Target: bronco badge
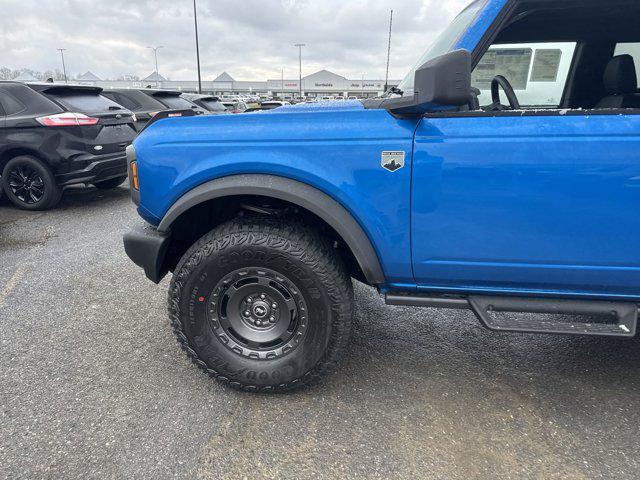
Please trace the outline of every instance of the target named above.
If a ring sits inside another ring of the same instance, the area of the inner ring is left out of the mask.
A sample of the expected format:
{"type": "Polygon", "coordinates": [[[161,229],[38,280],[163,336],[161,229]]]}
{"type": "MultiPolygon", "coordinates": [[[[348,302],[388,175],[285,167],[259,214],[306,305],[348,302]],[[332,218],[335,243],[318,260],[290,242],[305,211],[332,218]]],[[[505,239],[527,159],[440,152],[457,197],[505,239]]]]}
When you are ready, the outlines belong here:
{"type": "Polygon", "coordinates": [[[405,161],[405,151],[383,151],[382,153],[381,166],[390,172],[394,172],[404,167],[405,161]]]}

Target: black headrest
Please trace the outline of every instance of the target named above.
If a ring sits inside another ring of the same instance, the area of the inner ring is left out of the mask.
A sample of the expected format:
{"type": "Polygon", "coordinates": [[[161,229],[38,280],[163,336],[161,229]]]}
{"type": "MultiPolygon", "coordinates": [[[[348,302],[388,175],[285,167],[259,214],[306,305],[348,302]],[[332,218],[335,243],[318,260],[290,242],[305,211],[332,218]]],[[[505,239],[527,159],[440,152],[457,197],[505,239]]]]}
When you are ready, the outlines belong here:
{"type": "Polygon", "coordinates": [[[637,77],[634,59],[631,55],[626,54],[613,57],[610,61],[606,68],[604,76],[604,86],[608,95],[625,94],[637,93],[637,77]]]}

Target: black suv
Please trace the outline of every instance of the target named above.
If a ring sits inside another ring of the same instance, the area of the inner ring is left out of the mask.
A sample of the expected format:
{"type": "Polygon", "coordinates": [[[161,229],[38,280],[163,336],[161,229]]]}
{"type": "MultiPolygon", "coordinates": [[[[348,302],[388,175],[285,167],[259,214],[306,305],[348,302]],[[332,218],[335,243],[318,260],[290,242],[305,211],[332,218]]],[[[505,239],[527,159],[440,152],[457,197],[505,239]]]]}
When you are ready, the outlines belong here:
{"type": "Polygon", "coordinates": [[[196,115],[205,115],[210,113],[208,111],[182,96],[182,92],[169,90],[147,89],[141,89],[140,91],[160,102],[169,110],[187,110],[192,109],[196,115]]]}
{"type": "Polygon", "coordinates": [[[140,132],[149,121],[160,112],[168,109],[166,106],[151,96],[145,94],[139,90],[135,89],[104,89],[102,95],[107,97],[135,113],[137,120],[135,124],[137,131],[140,132]]]}
{"type": "Polygon", "coordinates": [[[92,184],[101,189],[115,188],[127,179],[126,148],[137,135],[134,127],[135,115],[118,104],[101,95],[102,89],[95,87],[48,83],[36,84],[26,84],[15,82],[0,82],[0,170],[3,189],[10,201],[20,208],[31,210],[45,210],[53,207],[59,202],[64,186],[76,184],[92,184]]]}
{"type": "Polygon", "coordinates": [[[230,113],[221,101],[219,97],[210,95],[202,94],[197,94],[183,93],[182,97],[192,102],[213,114],[226,114],[230,113]]]}

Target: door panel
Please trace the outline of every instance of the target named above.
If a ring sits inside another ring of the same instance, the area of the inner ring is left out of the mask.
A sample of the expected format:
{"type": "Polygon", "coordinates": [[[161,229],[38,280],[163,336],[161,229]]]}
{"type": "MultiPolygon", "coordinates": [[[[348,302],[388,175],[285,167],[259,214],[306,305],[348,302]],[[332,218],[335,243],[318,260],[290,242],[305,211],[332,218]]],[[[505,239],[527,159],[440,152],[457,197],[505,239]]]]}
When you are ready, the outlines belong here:
{"type": "Polygon", "coordinates": [[[416,281],[421,288],[452,290],[510,292],[545,292],[553,294],[640,297],[640,115],[560,115],[546,116],[513,116],[424,118],[417,130],[414,155],[412,193],[412,254],[416,281]]]}

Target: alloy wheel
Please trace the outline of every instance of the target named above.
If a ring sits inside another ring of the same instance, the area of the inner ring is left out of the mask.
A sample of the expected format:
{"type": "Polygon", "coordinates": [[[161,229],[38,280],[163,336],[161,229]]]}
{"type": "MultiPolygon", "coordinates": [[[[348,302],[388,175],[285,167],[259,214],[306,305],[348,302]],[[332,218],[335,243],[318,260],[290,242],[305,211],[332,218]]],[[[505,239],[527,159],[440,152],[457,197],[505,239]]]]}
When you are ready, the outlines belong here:
{"type": "Polygon", "coordinates": [[[35,204],[42,200],[45,194],[44,181],[37,170],[27,165],[18,165],[8,172],[8,185],[14,195],[22,202],[28,204],[35,204]]]}

